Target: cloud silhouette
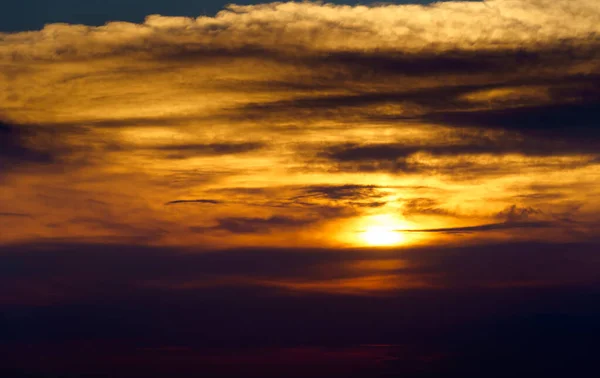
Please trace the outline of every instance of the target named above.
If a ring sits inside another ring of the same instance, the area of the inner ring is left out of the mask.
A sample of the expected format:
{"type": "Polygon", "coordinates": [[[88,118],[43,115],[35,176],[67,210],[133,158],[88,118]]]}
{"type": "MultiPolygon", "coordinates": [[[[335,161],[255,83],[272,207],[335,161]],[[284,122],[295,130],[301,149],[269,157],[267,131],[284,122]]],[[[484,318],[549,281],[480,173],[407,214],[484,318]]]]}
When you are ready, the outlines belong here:
{"type": "Polygon", "coordinates": [[[165,203],[165,205],[190,204],[219,204],[223,203],[222,201],[209,199],[192,199],[190,200],[175,200],[165,203]]]}
{"type": "Polygon", "coordinates": [[[0,212],[0,217],[8,217],[27,218],[32,218],[32,215],[30,214],[24,213],[6,212],[0,212]]]}
{"type": "Polygon", "coordinates": [[[223,143],[201,144],[170,145],[158,146],[153,147],[152,150],[156,151],[167,152],[166,159],[182,159],[194,157],[227,155],[236,154],[240,154],[259,150],[265,146],[261,143],[244,142],[242,143],[223,143]]]}
{"type": "Polygon", "coordinates": [[[30,130],[5,123],[0,122],[0,161],[3,171],[11,169],[20,164],[50,164],[54,162],[56,158],[51,151],[45,151],[38,148],[30,142],[27,141],[31,134],[30,130]]]}
{"type": "Polygon", "coordinates": [[[504,230],[516,229],[539,228],[545,228],[552,227],[554,224],[550,222],[506,222],[502,223],[496,223],[479,225],[475,226],[439,228],[429,229],[408,229],[396,230],[399,232],[409,232],[438,233],[459,234],[477,232],[504,230]]]}
{"type": "MultiPolygon", "coordinates": [[[[230,217],[217,219],[218,224],[210,229],[223,230],[231,233],[238,234],[269,233],[279,229],[292,229],[301,227],[316,223],[320,219],[306,219],[275,215],[268,218],[240,217],[230,217]]],[[[199,231],[203,229],[193,228],[194,230],[199,231]]]]}

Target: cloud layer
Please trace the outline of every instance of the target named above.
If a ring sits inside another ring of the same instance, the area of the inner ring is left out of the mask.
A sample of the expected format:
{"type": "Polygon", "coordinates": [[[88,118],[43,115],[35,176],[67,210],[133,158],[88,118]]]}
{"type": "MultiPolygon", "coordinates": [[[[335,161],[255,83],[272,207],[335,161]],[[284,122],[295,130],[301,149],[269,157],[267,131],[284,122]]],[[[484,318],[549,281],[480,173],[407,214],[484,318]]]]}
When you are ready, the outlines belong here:
{"type": "Polygon", "coordinates": [[[148,52],[153,55],[194,52],[231,54],[267,51],[296,52],[396,51],[401,52],[520,49],[525,45],[531,49],[554,45],[563,41],[575,41],[576,45],[595,41],[598,25],[600,8],[594,0],[567,1],[531,0],[489,0],[484,2],[443,2],[427,6],[411,5],[349,6],[309,3],[277,3],[249,6],[232,5],[214,17],[187,18],[152,15],[142,24],[115,22],[99,27],[59,24],[49,25],[39,32],[3,34],[2,55],[4,59],[59,59],[73,57],[81,58],[135,52],[148,52]]]}
{"type": "MultiPolygon", "coordinates": [[[[5,214],[32,214],[32,217],[11,217],[12,230],[5,241],[45,238],[128,238],[162,244],[305,245],[358,244],[357,234],[382,216],[394,220],[393,229],[428,230],[463,229],[493,225],[486,237],[548,237],[544,231],[527,225],[528,231],[499,222],[495,214],[511,206],[541,209],[544,219],[558,229],[553,239],[592,239],[599,206],[595,184],[600,170],[598,119],[600,65],[598,44],[600,8],[596,1],[491,0],[483,2],[444,2],[428,5],[347,6],[311,3],[277,3],[248,6],[231,5],[214,17],[185,18],[150,15],[143,24],[112,22],[100,27],[62,24],[47,25],[44,30],[0,35],[0,116],[2,179],[8,189],[0,200],[5,214]]],[[[432,242],[443,233],[432,233],[418,242],[432,242]]],[[[462,234],[454,238],[483,238],[483,233],[462,234]]]]}

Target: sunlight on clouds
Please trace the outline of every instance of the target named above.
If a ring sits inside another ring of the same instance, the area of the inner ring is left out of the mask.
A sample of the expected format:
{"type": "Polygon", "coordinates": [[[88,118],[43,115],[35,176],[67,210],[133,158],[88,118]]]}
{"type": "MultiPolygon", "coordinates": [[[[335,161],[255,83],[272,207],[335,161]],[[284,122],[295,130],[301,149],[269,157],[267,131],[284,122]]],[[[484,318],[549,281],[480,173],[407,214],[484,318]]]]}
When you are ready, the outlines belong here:
{"type": "Polygon", "coordinates": [[[465,95],[464,98],[470,101],[483,104],[490,103],[496,103],[500,102],[513,103],[521,106],[533,103],[544,103],[549,102],[551,99],[546,87],[541,87],[530,86],[526,87],[506,88],[477,91],[465,95]]]}
{"type": "Polygon", "coordinates": [[[406,50],[447,49],[515,48],[525,43],[547,43],[562,39],[587,38],[592,32],[598,32],[598,16],[600,5],[594,0],[549,0],[533,1],[489,0],[484,2],[440,2],[427,6],[405,5],[361,6],[343,6],[327,4],[290,2],[243,6],[234,4],[214,17],[197,18],[150,16],[140,25],[122,22],[113,22],[100,27],[59,24],[47,25],[42,31],[11,34],[1,34],[0,57],[11,59],[60,59],[67,57],[105,56],[115,51],[150,52],[154,47],[165,53],[193,50],[198,47],[236,49],[248,47],[276,48],[284,51],[298,47],[319,51],[362,49],[384,49],[397,48],[400,43],[406,50]]]}
{"type": "Polygon", "coordinates": [[[58,238],[93,238],[107,241],[134,240],[149,244],[200,245],[208,249],[244,246],[312,246],[395,247],[508,238],[578,240],[592,237],[598,219],[599,139],[596,131],[598,98],[600,5],[596,0],[527,1],[492,0],[484,2],[442,2],[427,6],[407,5],[347,6],[311,3],[280,3],[245,6],[233,5],[214,17],[187,18],[152,15],[142,24],[115,22],[99,27],[55,23],[39,31],[0,35],[0,206],[7,215],[0,219],[11,231],[0,235],[0,243],[58,238]],[[505,228],[469,234],[397,232],[401,230],[458,228],[507,222],[500,214],[510,207],[535,210],[525,222],[549,222],[555,230],[505,228]]]}
{"type": "Polygon", "coordinates": [[[425,282],[421,282],[410,277],[400,277],[396,275],[375,275],[356,278],[334,280],[303,282],[272,282],[273,285],[291,290],[300,291],[309,291],[342,294],[384,294],[396,290],[422,288],[432,287],[430,283],[425,282]]]}

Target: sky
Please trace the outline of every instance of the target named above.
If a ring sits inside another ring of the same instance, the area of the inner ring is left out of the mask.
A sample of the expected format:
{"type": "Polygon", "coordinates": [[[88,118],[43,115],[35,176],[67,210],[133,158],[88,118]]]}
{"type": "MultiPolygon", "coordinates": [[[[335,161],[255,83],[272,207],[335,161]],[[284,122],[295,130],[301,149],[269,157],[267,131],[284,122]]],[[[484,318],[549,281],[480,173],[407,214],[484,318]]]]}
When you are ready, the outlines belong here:
{"type": "Polygon", "coordinates": [[[594,0],[498,0],[409,4],[254,3],[250,5],[183,1],[75,2],[64,1],[12,3],[0,20],[0,182],[0,356],[0,374],[17,377],[93,377],[232,376],[316,376],[499,377],[516,371],[523,376],[580,376],[594,365],[593,340],[600,336],[600,236],[600,112],[600,3],[594,0]]]}

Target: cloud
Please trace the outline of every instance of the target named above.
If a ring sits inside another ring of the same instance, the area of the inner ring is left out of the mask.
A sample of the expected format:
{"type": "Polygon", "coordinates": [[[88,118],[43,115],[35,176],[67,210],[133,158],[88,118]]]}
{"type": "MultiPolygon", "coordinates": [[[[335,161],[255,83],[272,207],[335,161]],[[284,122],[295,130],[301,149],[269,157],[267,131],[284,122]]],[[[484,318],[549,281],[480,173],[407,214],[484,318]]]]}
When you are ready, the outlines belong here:
{"type": "Polygon", "coordinates": [[[47,25],[42,31],[16,34],[2,34],[3,44],[0,53],[4,59],[59,59],[145,52],[158,55],[207,51],[235,52],[240,50],[313,51],[317,52],[358,50],[365,47],[372,51],[394,50],[401,41],[404,52],[426,49],[435,51],[521,48],[525,42],[540,47],[561,40],[593,40],[594,32],[598,32],[598,5],[592,0],[581,0],[575,5],[567,0],[555,1],[546,0],[533,2],[523,1],[490,0],[483,2],[441,2],[429,6],[401,5],[364,6],[338,6],[330,4],[302,3],[276,3],[246,6],[232,5],[215,16],[198,18],[149,16],[143,24],[115,22],[99,27],[59,24],[47,25]]]}
{"type": "Polygon", "coordinates": [[[552,105],[533,107],[510,107],[496,110],[476,109],[427,114],[413,118],[426,122],[436,121],[445,128],[438,131],[429,138],[425,138],[382,143],[353,143],[331,144],[321,148],[317,153],[318,157],[342,163],[359,162],[395,162],[399,168],[408,168],[406,160],[419,154],[424,154],[436,157],[456,157],[466,155],[492,155],[501,156],[515,154],[533,157],[572,156],[586,154],[591,156],[588,164],[594,164],[599,145],[595,126],[598,122],[594,113],[597,103],[591,104],[552,105]]]}
{"type": "Polygon", "coordinates": [[[31,130],[0,122],[0,163],[3,171],[5,171],[23,164],[52,164],[56,159],[52,152],[39,149],[28,140],[31,138],[31,130]]]}
{"type": "Polygon", "coordinates": [[[223,203],[222,201],[209,199],[193,199],[191,200],[175,200],[165,203],[165,205],[190,204],[219,204],[223,203]]]}
{"type": "MultiPolygon", "coordinates": [[[[431,216],[422,219],[433,222],[435,217],[465,217],[457,209],[465,202],[469,214],[492,214],[516,200],[543,210],[546,215],[564,213],[567,201],[586,204],[579,216],[594,223],[596,207],[591,184],[598,168],[598,138],[595,109],[599,103],[600,58],[598,44],[600,9],[596,1],[492,0],[481,2],[441,2],[425,6],[399,5],[347,6],[311,3],[279,3],[244,6],[233,5],[213,17],[186,18],[151,15],[142,24],[113,22],[97,27],[62,24],[47,25],[43,30],[0,35],[0,111],[2,119],[0,148],[3,182],[10,182],[10,208],[44,216],[43,226],[15,227],[12,233],[26,239],[38,235],[71,236],[104,231],[139,234],[141,230],[165,229],[159,238],[162,242],[196,242],[205,236],[218,244],[222,235],[255,240],[274,237],[274,230],[302,231],[307,226],[343,224],[381,213],[431,216]],[[581,191],[560,189],[554,197],[522,187],[514,189],[509,182],[531,182],[566,180],[581,191]],[[108,199],[107,211],[97,216],[68,201],[72,188],[92,199],[108,199]],[[134,227],[110,226],[113,218],[129,220],[134,227]],[[108,218],[82,224],[74,229],[68,220],[108,218]],[[50,187],[58,192],[53,201],[41,199],[50,187]],[[203,204],[224,206],[163,206],[159,205],[203,204]],[[136,192],[135,199],[124,200],[122,194],[136,192]],[[436,189],[413,190],[417,185],[436,189]]],[[[440,228],[434,223],[419,225],[424,229],[440,228]]],[[[489,219],[481,225],[493,225],[498,221],[489,219]]]]}
{"type": "Polygon", "coordinates": [[[597,133],[597,125],[600,120],[595,110],[599,102],[595,101],[590,103],[568,104],[557,104],[490,110],[462,112],[453,112],[434,114],[425,117],[426,120],[436,121],[446,125],[451,125],[473,127],[500,128],[522,132],[529,138],[540,138],[539,145],[543,148],[543,142],[547,143],[547,153],[553,149],[558,152],[570,149],[574,152],[585,152],[592,153],[597,151],[600,134],[597,133]],[[564,138],[558,141],[547,140],[546,138],[564,138]]]}
{"type": "MultiPolygon", "coordinates": [[[[265,350],[300,345],[352,346],[375,343],[400,345],[390,360],[378,361],[376,367],[382,376],[406,370],[405,376],[413,376],[413,372],[434,371],[436,376],[484,376],[490,361],[502,367],[508,357],[512,366],[523,367],[523,356],[527,355],[527,367],[535,371],[553,372],[567,353],[581,354],[592,368],[596,358],[588,353],[598,333],[594,322],[600,312],[596,299],[599,288],[597,244],[573,243],[507,243],[457,247],[382,249],[338,249],[256,248],[210,252],[187,247],[180,248],[106,244],[37,244],[0,246],[0,306],[2,310],[3,352],[1,369],[22,372],[32,366],[54,372],[57,366],[79,377],[89,372],[113,374],[127,366],[125,375],[163,376],[175,368],[186,378],[206,374],[206,364],[228,364],[232,359],[214,360],[215,355],[234,355],[263,375],[255,360],[246,356],[253,351],[265,357],[265,350]],[[418,287],[406,285],[407,277],[426,283],[418,287]],[[452,308],[452,316],[440,315],[439,309],[452,308]],[[33,361],[40,353],[46,356],[43,363],[33,361]],[[483,362],[486,368],[474,367],[474,359],[483,362]],[[73,355],[87,363],[73,365],[73,355]],[[534,352],[533,356],[518,346],[524,344],[534,352]],[[386,283],[380,288],[382,273],[386,283]],[[160,364],[154,364],[160,354],[160,364]]],[[[356,371],[355,362],[342,359],[339,363],[356,371]]],[[[579,368],[568,365],[560,374],[579,368]]],[[[304,357],[300,365],[305,369],[308,363],[304,357]]],[[[317,376],[323,371],[321,359],[317,376]]]]}
{"type": "Polygon", "coordinates": [[[500,212],[495,216],[498,218],[505,219],[505,223],[516,223],[526,221],[530,219],[533,215],[534,217],[542,214],[541,210],[530,207],[518,207],[517,205],[513,205],[500,212]]]}
{"type": "MultiPolygon", "coordinates": [[[[512,205],[494,215],[494,218],[503,220],[503,223],[490,223],[471,226],[449,227],[425,229],[401,230],[397,230],[400,232],[463,234],[479,232],[510,230],[546,228],[550,228],[559,226],[557,217],[553,217],[546,214],[541,210],[531,207],[521,207],[516,205],[512,205]]],[[[407,201],[404,205],[404,213],[408,215],[416,214],[419,215],[426,215],[449,216],[457,218],[464,217],[467,215],[449,211],[440,207],[437,201],[426,198],[417,198],[407,201]]]]}
{"type": "Polygon", "coordinates": [[[399,232],[409,232],[438,233],[459,234],[475,232],[479,232],[503,230],[519,229],[538,228],[546,228],[554,226],[554,224],[550,222],[506,222],[502,223],[496,223],[479,225],[475,226],[439,228],[429,229],[417,229],[409,230],[411,229],[397,230],[399,232]]]}
{"type": "Polygon", "coordinates": [[[295,218],[284,216],[279,216],[275,215],[268,218],[236,217],[223,218],[217,219],[218,225],[211,228],[219,230],[224,230],[236,234],[267,233],[282,229],[293,229],[313,224],[319,221],[318,219],[307,219],[295,218]]]}
{"type": "Polygon", "coordinates": [[[408,158],[391,159],[393,158],[346,161],[331,161],[323,164],[323,169],[332,173],[351,173],[372,174],[385,173],[392,174],[398,177],[442,176],[448,180],[457,181],[468,181],[477,178],[486,178],[500,177],[515,174],[517,170],[522,173],[527,172],[532,175],[548,172],[553,172],[558,169],[573,170],[596,166],[594,159],[587,156],[556,156],[544,158],[524,157],[517,155],[482,156],[472,155],[461,155],[442,157],[423,155],[413,155],[408,158]]]}
{"type": "Polygon", "coordinates": [[[79,125],[64,125],[56,128],[46,124],[24,124],[0,121],[0,163],[4,167],[3,173],[14,171],[19,171],[45,173],[73,171],[83,167],[103,165],[109,154],[123,152],[123,147],[112,137],[96,133],[86,127],[79,125]]]}
{"type": "Polygon", "coordinates": [[[92,275],[97,277],[110,275],[115,282],[125,282],[132,283],[164,279],[168,281],[181,279],[183,281],[218,275],[239,275],[255,278],[293,277],[297,274],[303,275],[309,271],[295,270],[298,266],[304,266],[307,270],[311,266],[318,266],[327,262],[337,254],[336,250],[302,249],[290,250],[290,254],[277,249],[256,249],[248,248],[223,251],[190,250],[186,247],[156,247],[122,244],[112,244],[110,250],[103,244],[54,243],[50,242],[17,247],[3,246],[1,258],[5,263],[2,267],[2,277],[7,277],[33,279],[38,265],[45,267],[37,279],[51,280],[53,276],[70,272],[75,276],[83,279],[92,275]],[[57,264],[57,257],[62,257],[68,265],[57,264]],[[119,264],[123,268],[114,272],[114,264],[119,264]],[[25,254],[20,257],[16,254],[17,249],[25,254]],[[74,271],[70,268],[80,265],[80,269],[74,271]],[[24,265],[19,265],[22,259],[28,262],[24,265]],[[140,259],[145,259],[145,264],[139,264],[140,259]],[[77,251],[85,251],[79,256],[77,251]]]}
{"type": "Polygon", "coordinates": [[[389,195],[389,188],[372,185],[343,184],[339,185],[323,184],[321,185],[316,184],[312,185],[293,185],[247,188],[223,188],[207,192],[210,193],[217,193],[228,199],[219,203],[243,205],[255,207],[290,209],[294,209],[320,215],[324,219],[328,219],[345,216],[356,215],[356,207],[382,207],[388,202],[381,199],[389,195]]]}
{"type": "Polygon", "coordinates": [[[166,156],[167,159],[182,159],[194,157],[213,156],[239,154],[256,151],[261,149],[265,146],[261,143],[253,142],[243,142],[241,143],[223,143],[201,144],[170,145],[158,146],[153,147],[152,150],[157,151],[163,151],[168,153],[166,156]]]}
{"type": "Polygon", "coordinates": [[[355,200],[375,198],[381,198],[385,196],[385,193],[381,189],[386,189],[373,185],[357,185],[347,184],[345,185],[313,185],[300,188],[300,191],[304,193],[293,198],[294,200],[301,199],[316,199],[323,198],[337,201],[340,200],[355,200]]]}
{"type": "Polygon", "coordinates": [[[64,287],[64,291],[94,290],[94,282],[111,275],[111,281],[101,281],[102,286],[108,289],[116,286],[142,290],[146,283],[163,283],[165,289],[185,290],[184,283],[193,282],[206,284],[198,287],[252,285],[261,286],[275,284],[279,281],[304,283],[363,277],[384,272],[401,277],[407,275],[437,285],[439,289],[458,287],[499,285],[513,283],[515,267],[527,274],[522,278],[532,282],[544,281],[559,284],[563,281],[598,280],[595,253],[597,246],[592,243],[543,243],[539,242],[490,244],[454,247],[448,246],[377,249],[362,248],[344,249],[322,248],[242,248],[213,251],[190,246],[174,247],[147,246],[130,244],[80,243],[73,242],[40,242],[32,244],[16,244],[0,247],[0,275],[5,282],[16,280],[44,283],[57,288],[63,287],[60,280],[56,281],[55,277],[68,277],[70,281],[82,284],[64,287]],[[464,266],[481,266],[481,269],[464,276],[464,266]]]}
{"type": "Polygon", "coordinates": [[[0,212],[0,217],[8,217],[27,218],[32,218],[32,216],[31,214],[23,213],[5,212],[0,212]]]}
{"type": "Polygon", "coordinates": [[[403,203],[403,207],[402,211],[404,215],[426,215],[447,216],[451,216],[456,217],[460,215],[444,208],[440,205],[439,201],[431,198],[414,198],[408,200],[403,203]]]}
{"type": "Polygon", "coordinates": [[[567,143],[563,140],[549,140],[528,138],[524,140],[517,135],[504,134],[494,138],[470,138],[466,135],[463,140],[459,140],[454,142],[450,141],[446,144],[435,144],[441,141],[432,141],[420,145],[396,143],[361,145],[350,145],[333,146],[324,150],[320,155],[329,159],[343,162],[376,160],[389,161],[408,158],[419,153],[437,156],[446,156],[451,157],[463,155],[498,155],[521,154],[526,156],[539,157],[555,156],[559,154],[563,156],[582,154],[583,153],[596,154],[595,143],[567,143]]]}

